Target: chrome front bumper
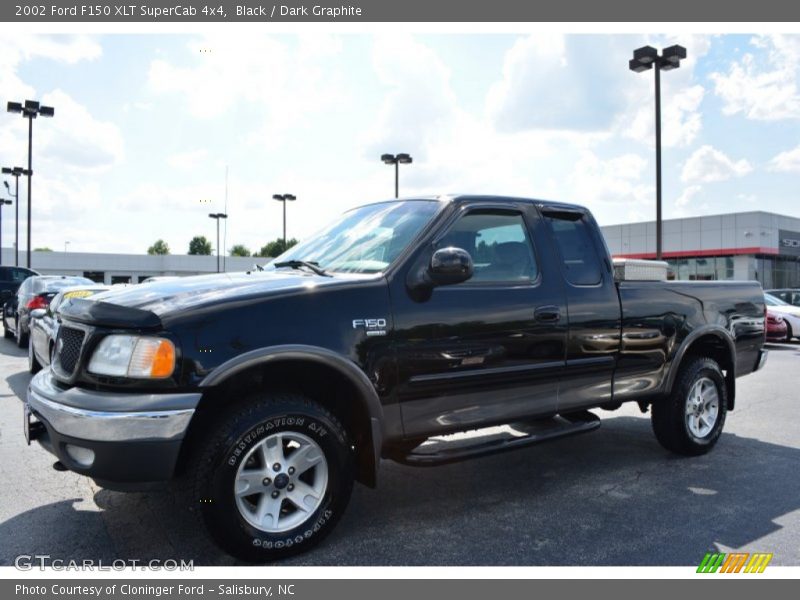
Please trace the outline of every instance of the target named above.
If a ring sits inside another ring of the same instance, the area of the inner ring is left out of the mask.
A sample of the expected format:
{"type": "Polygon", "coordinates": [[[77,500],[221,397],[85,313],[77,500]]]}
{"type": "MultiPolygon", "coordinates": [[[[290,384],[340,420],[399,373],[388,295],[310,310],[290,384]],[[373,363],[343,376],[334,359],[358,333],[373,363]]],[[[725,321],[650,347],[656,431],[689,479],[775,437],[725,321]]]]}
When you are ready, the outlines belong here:
{"type": "Polygon", "coordinates": [[[97,392],[76,388],[63,389],[57,386],[49,368],[38,373],[30,382],[27,393],[27,404],[33,414],[43,419],[57,432],[62,435],[94,442],[172,441],[183,438],[202,394],[196,393],[154,394],[97,392]]]}

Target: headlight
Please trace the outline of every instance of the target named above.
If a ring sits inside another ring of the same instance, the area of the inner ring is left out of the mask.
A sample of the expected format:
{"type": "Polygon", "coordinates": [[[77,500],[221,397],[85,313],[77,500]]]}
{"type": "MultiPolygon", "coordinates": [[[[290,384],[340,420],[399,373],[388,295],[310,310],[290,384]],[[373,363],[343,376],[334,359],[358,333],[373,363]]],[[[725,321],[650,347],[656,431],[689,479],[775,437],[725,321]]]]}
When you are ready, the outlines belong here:
{"type": "Polygon", "coordinates": [[[173,343],[167,339],[154,337],[123,335],[109,335],[103,339],[95,350],[89,363],[88,370],[92,374],[137,378],[167,378],[173,373],[175,365],[175,349],[173,343]]]}

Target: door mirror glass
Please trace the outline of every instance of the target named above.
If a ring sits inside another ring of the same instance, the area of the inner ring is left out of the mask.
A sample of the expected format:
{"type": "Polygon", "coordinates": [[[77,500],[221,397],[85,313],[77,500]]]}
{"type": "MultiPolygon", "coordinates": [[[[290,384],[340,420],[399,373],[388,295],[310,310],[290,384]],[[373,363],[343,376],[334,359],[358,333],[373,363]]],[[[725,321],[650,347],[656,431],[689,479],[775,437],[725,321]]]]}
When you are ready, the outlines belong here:
{"type": "Polygon", "coordinates": [[[468,252],[460,248],[454,247],[447,247],[436,250],[431,259],[429,270],[429,275],[433,284],[439,286],[448,285],[452,285],[464,282],[471,278],[474,270],[472,258],[468,252]]]}

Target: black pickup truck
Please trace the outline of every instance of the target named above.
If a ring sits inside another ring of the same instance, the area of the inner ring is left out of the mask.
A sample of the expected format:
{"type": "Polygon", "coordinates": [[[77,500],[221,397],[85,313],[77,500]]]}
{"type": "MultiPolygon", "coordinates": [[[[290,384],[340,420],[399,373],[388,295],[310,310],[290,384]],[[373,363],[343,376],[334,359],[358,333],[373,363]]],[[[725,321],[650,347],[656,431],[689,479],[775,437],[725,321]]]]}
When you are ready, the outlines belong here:
{"type": "MultiPolygon", "coordinates": [[[[707,453],[719,439],[727,412],[735,406],[735,379],[759,369],[764,361],[765,303],[757,282],[690,282],[630,280],[629,265],[614,265],[592,214],[579,206],[509,197],[457,196],[380,202],[351,210],[322,232],[252,272],[193,277],[110,291],[90,299],[75,299],[62,305],[53,365],[31,379],[26,402],[26,434],[58,457],[56,465],[93,478],[101,485],[116,490],[139,489],[173,481],[201,517],[213,539],[228,552],[249,561],[272,560],[311,548],[330,532],[346,508],[354,480],[375,487],[381,458],[427,467],[596,429],[600,420],[586,409],[614,409],[628,401],[651,413],[655,437],[666,449],[686,456],[707,453]]],[[[660,265],[632,264],[649,280],[660,265]]]]}

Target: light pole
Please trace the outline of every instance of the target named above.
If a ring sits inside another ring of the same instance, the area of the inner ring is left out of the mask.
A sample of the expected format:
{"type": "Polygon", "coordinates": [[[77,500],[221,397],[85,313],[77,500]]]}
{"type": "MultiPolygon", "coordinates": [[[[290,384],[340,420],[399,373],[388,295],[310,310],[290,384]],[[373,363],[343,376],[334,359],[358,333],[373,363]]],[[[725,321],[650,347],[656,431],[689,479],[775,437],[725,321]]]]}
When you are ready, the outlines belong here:
{"type": "Polygon", "coordinates": [[[217,246],[217,273],[221,272],[220,271],[220,250],[219,246],[220,238],[220,219],[227,219],[228,215],[224,213],[210,213],[209,217],[216,220],[217,246]]]}
{"type": "Polygon", "coordinates": [[[33,121],[37,116],[48,117],[54,117],[54,108],[40,105],[39,101],[25,100],[24,104],[17,102],[7,102],[7,112],[20,114],[29,121],[28,130],[28,188],[27,193],[28,197],[27,214],[28,212],[27,227],[27,267],[31,269],[31,199],[32,169],[32,141],[33,121]]]}
{"type": "Polygon", "coordinates": [[[286,201],[296,201],[296,196],[289,194],[273,194],[272,199],[283,202],[283,249],[284,253],[287,249],[286,224],[286,201]]]}
{"type": "Polygon", "coordinates": [[[640,73],[655,67],[655,108],[656,160],[656,260],[662,260],[662,188],[661,165],[661,109],[660,74],[661,70],[670,70],[679,68],[681,60],[686,58],[687,54],[686,48],[679,45],[674,45],[664,49],[660,56],[656,49],[650,46],[645,46],[634,50],[633,57],[629,62],[629,69],[635,72],[640,73]]]}
{"type": "MultiPolygon", "coordinates": [[[[18,195],[19,189],[19,178],[21,174],[27,176],[30,174],[29,170],[18,167],[2,167],[2,174],[9,174],[15,178],[15,189],[14,193],[15,209],[15,237],[14,260],[14,265],[19,267],[19,199],[18,195]]],[[[11,194],[10,187],[7,181],[3,182],[9,194],[11,194]]]]}
{"type": "Polygon", "coordinates": [[[70,241],[65,241],[64,244],[64,250],[65,254],[67,251],[67,247],[69,243],[70,245],[70,241]]]}
{"type": "Polygon", "coordinates": [[[414,161],[409,154],[401,153],[396,155],[390,154],[385,154],[381,155],[381,161],[388,165],[394,165],[395,169],[395,198],[399,198],[399,164],[410,164],[414,161]]]}
{"type": "Polygon", "coordinates": [[[2,210],[4,205],[11,205],[13,201],[6,199],[0,199],[0,265],[2,265],[2,210]]]}

